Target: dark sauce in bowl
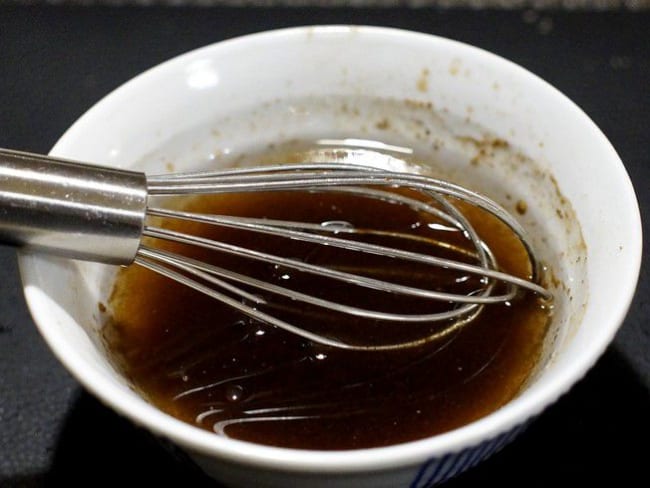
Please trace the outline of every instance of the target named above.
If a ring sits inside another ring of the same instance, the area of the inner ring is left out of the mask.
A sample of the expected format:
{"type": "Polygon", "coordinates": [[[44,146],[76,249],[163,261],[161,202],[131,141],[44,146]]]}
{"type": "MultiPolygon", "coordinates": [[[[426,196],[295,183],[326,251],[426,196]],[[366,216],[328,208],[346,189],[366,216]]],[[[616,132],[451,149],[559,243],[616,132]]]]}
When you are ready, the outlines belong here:
{"type": "MultiPolygon", "coordinates": [[[[211,298],[133,265],[119,272],[109,304],[111,310],[102,333],[108,350],[119,369],[147,400],[167,413],[193,425],[226,436],[261,444],[306,449],[342,450],[383,446],[429,437],[464,425],[495,411],[517,395],[539,363],[551,313],[533,293],[523,293],[507,304],[488,306],[471,324],[437,341],[410,349],[378,352],[347,351],[323,346],[251,319],[211,298]]],[[[365,203],[349,196],[293,192],[193,197],[178,204],[190,211],[231,215],[248,215],[318,222],[343,220],[397,232],[414,230],[426,238],[445,239],[462,248],[464,237],[436,229],[415,211],[385,202],[365,203]]],[[[416,283],[471,290],[472,279],[446,276],[444,271],[416,264],[389,265],[376,259],[277,238],[184,222],[173,227],[191,233],[323,264],[416,283]]],[[[392,296],[379,298],[344,284],[330,284],[266,262],[249,262],[179,245],[166,247],[267,280],[348,303],[377,306],[393,311],[425,310],[433,305],[392,296]]],[[[441,324],[386,324],[314,310],[287,300],[268,311],[295,323],[343,339],[372,345],[426,335],[440,328],[441,324]]],[[[523,277],[531,273],[526,253],[508,228],[482,211],[463,207],[463,211],[493,250],[502,269],[523,277]]],[[[409,245],[416,251],[428,247],[416,241],[409,245]]],[[[373,238],[386,245],[394,244],[390,238],[373,238]]]]}

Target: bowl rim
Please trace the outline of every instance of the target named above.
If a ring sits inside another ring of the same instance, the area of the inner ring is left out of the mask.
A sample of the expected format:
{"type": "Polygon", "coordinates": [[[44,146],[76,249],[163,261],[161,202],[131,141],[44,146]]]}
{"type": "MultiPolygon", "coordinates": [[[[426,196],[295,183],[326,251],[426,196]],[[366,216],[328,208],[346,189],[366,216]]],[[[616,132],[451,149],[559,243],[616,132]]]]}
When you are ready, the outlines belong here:
{"type": "MultiPolygon", "coordinates": [[[[580,354],[559,380],[519,396],[489,415],[460,428],[428,438],[384,447],[341,451],[304,450],[262,445],[218,436],[185,423],[161,412],[143,400],[125,395],[118,386],[88,367],[88,362],[48,325],[49,316],[42,304],[47,298],[45,291],[28,284],[33,255],[19,254],[19,266],[28,307],[41,334],[56,356],[82,385],[108,406],[158,435],[169,439],[195,453],[247,465],[262,466],[269,469],[299,472],[345,473],[371,470],[375,471],[415,465],[440,456],[476,446],[524,423],[555,401],[580,379],[604,352],[623,320],[631,303],[640,271],[641,259],[641,222],[637,203],[630,220],[636,220],[638,240],[629,249],[632,278],[623,292],[624,299],[618,305],[611,323],[595,341],[594,347],[580,354]]],[[[625,174],[624,167],[610,143],[586,114],[558,90],[527,70],[499,56],[474,46],[434,35],[386,27],[366,26],[327,25],[294,27],[249,34],[208,45],[182,54],[149,69],[123,84],[96,103],[63,134],[52,150],[51,154],[64,155],[69,149],[69,137],[85,125],[92,123],[98,111],[117,102],[141,83],[149,83],[167,72],[207,53],[226,48],[233,44],[248,43],[254,48],[277,42],[288,42],[309,32],[312,41],[354,31],[356,35],[385,37],[412,42],[441,42],[460,50],[470,51],[494,63],[498,63],[507,71],[544,85],[543,89],[550,89],[567,104],[567,108],[586,120],[600,142],[611,149],[612,164],[618,164],[625,174]]],[[[630,191],[635,194],[630,181],[630,191]]]]}

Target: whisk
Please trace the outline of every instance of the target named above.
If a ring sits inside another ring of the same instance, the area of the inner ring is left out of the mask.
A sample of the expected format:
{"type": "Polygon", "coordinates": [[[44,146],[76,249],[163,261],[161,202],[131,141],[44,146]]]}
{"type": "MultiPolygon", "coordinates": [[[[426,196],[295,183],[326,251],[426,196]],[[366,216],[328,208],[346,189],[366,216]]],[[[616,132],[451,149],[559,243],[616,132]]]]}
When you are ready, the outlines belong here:
{"type": "Polygon", "coordinates": [[[507,211],[488,198],[458,185],[421,175],[346,163],[320,163],[273,165],[252,168],[148,176],[144,173],[101,167],[46,156],[0,149],[0,240],[19,247],[64,257],[120,265],[137,264],[207,295],[253,318],[326,346],[356,350],[382,350],[412,347],[449,335],[474,320],[486,305],[510,301],[521,290],[528,290],[549,301],[552,295],[540,283],[541,266],[522,227],[507,211]],[[471,263],[402,248],[347,238],[356,234],[372,232],[344,222],[315,223],[195,213],[149,206],[153,197],[260,191],[341,192],[365,199],[406,205],[460,231],[472,243],[471,263]],[[465,294],[416,286],[289,258],[152,225],[150,217],[187,220],[237,229],[382,257],[388,267],[397,260],[454,270],[479,277],[481,288],[465,294]],[[331,301],[152,246],[157,239],[194,246],[280,266],[366,290],[420,298],[449,304],[444,310],[431,313],[396,313],[331,301]],[[423,337],[382,345],[352,344],[286,321],[261,309],[270,296],[276,296],[322,309],[377,321],[412,323],[442,323],[441,327],[423,337]],[[530,260],[531,278],[525,279],[500,271],[492,251],[454,204],[455,199],[488,211],[508,226],[521,242],[530,260]],[[413,192],[427,198],[414,198],[413,192]]]}

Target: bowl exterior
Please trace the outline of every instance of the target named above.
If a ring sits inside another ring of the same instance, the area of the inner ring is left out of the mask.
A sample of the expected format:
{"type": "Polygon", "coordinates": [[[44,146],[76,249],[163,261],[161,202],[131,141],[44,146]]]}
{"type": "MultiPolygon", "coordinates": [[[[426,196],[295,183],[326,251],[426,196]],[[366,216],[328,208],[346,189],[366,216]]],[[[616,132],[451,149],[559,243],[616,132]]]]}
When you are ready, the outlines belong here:
{"type": "Polygon", "coordinates": [[[517,437],[527,424],[522,424],[491,439],[486,440],[475,446],[465,448],[457,452],[450,452],[438,457],[432,457],[419,464],[388,469],[377,468],[372,470],[349,473],[330,473],[325,476],[318,472],[300,472],[284,471],[280,465],[277,469],[252,470],[248,467],[201,455],[189,453],[189,462],[193,462],[211,477],[233,488],[249,488],[253,486],[261,488],[282,488],[295,487],[328,488],[429,488],[439,485],[474,466],[500,450],[517,437]]]}

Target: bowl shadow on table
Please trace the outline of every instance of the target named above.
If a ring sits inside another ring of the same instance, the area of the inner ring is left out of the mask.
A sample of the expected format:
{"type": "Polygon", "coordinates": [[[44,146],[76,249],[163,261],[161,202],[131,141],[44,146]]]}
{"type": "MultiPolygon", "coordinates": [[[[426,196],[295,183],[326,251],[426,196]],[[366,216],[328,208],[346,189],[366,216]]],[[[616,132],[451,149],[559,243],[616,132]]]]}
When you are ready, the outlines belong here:
{"type": "MultiPolygon", "coordinates": [[[[645,475],[642,451],[633,447],[638,439],[642,447],[650,434],[650,393],[616,349],[611,346],[589,374],[566,395],[534,421],[524,433],[499,453],[478,466],[445,484],[449,488],[475,487],[488,481],[498,481],[500,487],[547,487],[574,482],[589,486],[612,479],[625,486],[635,486],[645,475]]],[[[46,481],[47,486],[75,486],[76,482],[83,484],[87,482],[87,472],[99,477],[106,486],[127,482],[131,485],[141,482],[149,486],[180,483],[184,486],[217,486],[176,452],[127,420],[117,415],[86,392],[80,391],[64,424],[46,481]]]]}

